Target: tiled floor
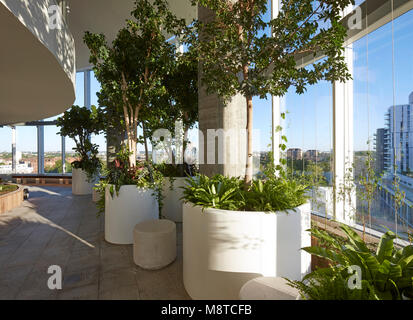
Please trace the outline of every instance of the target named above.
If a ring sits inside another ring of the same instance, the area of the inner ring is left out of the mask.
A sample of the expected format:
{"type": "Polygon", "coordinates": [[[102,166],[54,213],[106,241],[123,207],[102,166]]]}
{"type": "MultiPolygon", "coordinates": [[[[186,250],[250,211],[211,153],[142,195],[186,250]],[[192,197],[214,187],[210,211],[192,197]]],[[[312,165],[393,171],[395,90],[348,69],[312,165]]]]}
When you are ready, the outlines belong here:
{"type": "Polygon", "coordinates": [[[70,187],[30,187],[30,199],[24,202],[23,206],[10,212],[0,215],[0,299],[189,299],[182,282],[182,226],[177,224],[178,236],[178,256],[175,262],[163,269],[156,271],[147,271],[135,266],[132,256],[132,245],[111,245],[104,240],[103,229],[103,217],[96,218],[97,209],[89,196],[73,196],[70,187]],[[62,290],[50,290],[47,285],[50,275],[46,272],[51,265],[61,266],[63,281],[62,290]]]}

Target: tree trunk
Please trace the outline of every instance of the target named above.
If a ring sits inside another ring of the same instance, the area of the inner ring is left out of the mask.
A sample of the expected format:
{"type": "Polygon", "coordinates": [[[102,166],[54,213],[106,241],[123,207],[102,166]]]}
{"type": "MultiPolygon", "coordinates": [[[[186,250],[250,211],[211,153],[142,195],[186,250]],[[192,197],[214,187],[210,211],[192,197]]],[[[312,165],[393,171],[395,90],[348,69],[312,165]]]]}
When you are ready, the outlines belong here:
{"type": "Polygon", "coordinates": [[[244,180],[246,185],[248,186],[252,184],[252,179],[253,157],[253,150],[252,152],[253,146],[252,134],[253,124],[253,111],[252,96],[247,96],[246,98],[247,110],[247,128],[246,126],[247,132],[247,154],[246,169],[245,178],[244,180]]]}
{"type": "MultiPolygon", "coordinates": [[[[136,161],[137,145],[136,134],[133,134],[133,132],[128,132],[128,147],[130,152],[129,159],[129,163],[130,167],[134,167],[136,165],[136,161]]],[[[135,129],[136,131],[136,128],[135,129]]]]}

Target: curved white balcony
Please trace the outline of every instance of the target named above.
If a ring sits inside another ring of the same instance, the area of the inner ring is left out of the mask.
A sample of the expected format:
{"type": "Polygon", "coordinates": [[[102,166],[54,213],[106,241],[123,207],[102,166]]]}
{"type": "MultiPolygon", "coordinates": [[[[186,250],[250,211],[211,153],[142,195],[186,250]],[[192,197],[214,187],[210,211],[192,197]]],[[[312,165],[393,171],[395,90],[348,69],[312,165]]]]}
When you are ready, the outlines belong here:
{"type": "Polygon", "coordinates": [[[53,12],[49,13],[49,8],[57,3],[53,0],[0,0],[0,39],[1,43],[0,58],[0,125],[17,123],[42,119],[58,114],[70,107],[75,98],[75,53],[74,40],[66,25],[63,21],[58,29],[49,24],[49,15],[51,18],[53,12]]]}

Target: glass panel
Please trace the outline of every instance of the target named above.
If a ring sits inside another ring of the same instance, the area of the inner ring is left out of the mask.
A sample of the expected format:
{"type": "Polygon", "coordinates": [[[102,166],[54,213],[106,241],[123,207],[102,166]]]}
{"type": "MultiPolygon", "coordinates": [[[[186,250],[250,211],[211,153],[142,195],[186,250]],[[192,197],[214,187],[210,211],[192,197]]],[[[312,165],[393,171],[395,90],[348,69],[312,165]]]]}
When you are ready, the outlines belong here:
{"type": "MultiPolygon", "coordinates": [[[[29,174],[38,172],[37,150],[37,128],[32,126],[28,127],[22,126],[17,126],[16,129],[16,173],[23,174],[29,174]]],[[[11,134],[10,136],[10,145],[11,143],[11,134]]]]}
{"type": "Polygon", "coordinates": [[[272,113],[272,99],[269,94],[266,99],[261,99],[258,97],[253,97],[253,130],[254,128],[253,137],[253,168],[255,176],[260,176],[266,165],[268,160],[268,153],[271,149],[272,113]]]}
{"type": "Polygon", "coordinates": [[[62,167],[61,150],[61,137],[59,133],[59,129],[55,126],[44,126],[44,167],[45,173],[62,173],[63,171],[62,167]]]}
{"type": "Polygon", "coordinates": [[[371,33],[353,44],[354,79],[354,176],[357,187],[357,222],[380,231],[384,231],[388,228],[398,233],[400,237],[407,238],[406,230],[412,227],[412,214],[411,209],[407,208],[413,201],[413,159],[412,155],[413,137],[413,120],[411,112],[413,104],[413,63],[411,59],[413,52],[413,10],[395,19],[393,27],[391,22],[371,33]],[[395,195],[400,195],[401,201],[395,201],[395,195]],[[375,174],[368,174],[370,166],[375,174]],[[380,179],[376,185],[373,178],[380,179]],[[370,185],[374,193],[368,192],[370,185]],[[394,40],[394,50],[391,44],[394,40]]]}
{"type": "Polygon", "coordinates": [[[12,129],[9,127],[0,127],[0,175],[3,174],[10,174],[12,171],[11,164],[12,166],[11,142],[12,144],[12,129]]]}
{"type": "MultiPolygon", "coordinates": [[[[106,151],[107,147],[106,142],[106,138],[104,133],[102,133],[98,135],[92,135],[91,139],[92,143],[94,143],[98,145],[99,154],[99,158],[104,162],[102,163],[106,163],[106,151]]],[[[91,73],[91,104],[97,106],[95,107],[99,107],[98,99],[97,94],[100,90],[101,88],[100,84],[96,78],[93,71],[91,73]]]]}
{"type": "Polygon", "coordinates": [[[333,178],[332,169],[332,85],[328,82],[322,81],[315,85],[308,88],[304,94],[298,96],[295,92],[295,89],[290,89],[284,99],[284,108],[286,112],[286,120],[284,126],[284,131],[288,139],[286,155],[288,171],[292,176],[304,176],[310,179],[314,183],[314,187],[310,193],[313,212],[324,216],[332,216],[333,212],[333,207],[332,182],[333,178]]]}

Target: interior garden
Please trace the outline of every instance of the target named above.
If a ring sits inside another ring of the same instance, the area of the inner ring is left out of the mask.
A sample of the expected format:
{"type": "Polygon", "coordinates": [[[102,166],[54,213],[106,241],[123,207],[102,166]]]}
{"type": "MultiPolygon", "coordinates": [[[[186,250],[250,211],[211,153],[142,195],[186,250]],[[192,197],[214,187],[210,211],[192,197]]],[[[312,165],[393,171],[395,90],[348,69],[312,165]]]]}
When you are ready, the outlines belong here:
{"type": "MultiPolygon", "coordinates": [[[[171,11],[166,0],[135,0],[133,10],[110,42],[103,33],[84,31],[83,40],[89,51],[89,61],[100,87],[97,106],[72,106],[57,119],[59,134],[74,140],[77,160],[71,163],[72,195],[92,195],[100,218],[104,219],[104,240],[113,245],[132,245],[134,263],[145,270],[160,270],[176,260],[176,226],[182,224],[182,259],[183,285],[190,298],[205,300],[251,298],[264,292],[262,287],[247,288],[251,281],[278,279],[273,288],[275,292],[291,292],[289,299],[320,300],[413,300],[413,237],[409,226],[402,243],[397,234],[389,229],[374,237],[367,229],[375,197],[383,188],[383,174],[376,173],[373,154],[365,154],[363,171],[348,165],[341,181],[335,182],[331,201],[353,208],[361,229],[327,215],[314,218],[314,199],[329,186],[326,176],[314,166],[304,172],[289,164],[287,153],[289,137],[282,122],[289,115],[280,109],[276,116],[281,121],[272,130],[272,148],[265,166],[258,174],[253,171],[254,131],[253,113],[257,99],[286,96],[290,91],[300,96],[321,82],[345,83],[354,77],[345,58],[347,28],[342,24],[343,11],[355,2],[350,0],[324,1],[281,1],[278,15],[268,18],[268,0],[191,0],[192,4],[208,9],[214,19],[194,20],[190,25],[171,11]],[[194,159],[189,148],[189,132],[200,127],[201,112],[199,96],[203,94],[215,97],[219,108],[229,110],[235,96],[242,104],[242,148],[237,175],[216,167],[213,172],[206,170],[209,154],[203,154],[194,159]],[[105,162],[98,157],[98,146],[90,136],[104,134],[107,140],[114,141],[112,156],[105,162]],[[298,62],[303,55],[310,55],[314,62],[304,66],[298,62]],[[138,159],[137,145],[144,146],[144,159],[138,159]],[[162,151],[163,158],[154,159],[154,149],[162,151]],[[358,210],[354,201],[356,195],[364,210],[358,210]]],[[[396,174],[392,180],[394,212],[402,208],[405,197],[396,174]]],[[[16,190],[19,186],[0,183],[0,196],[16,190]]]]}

